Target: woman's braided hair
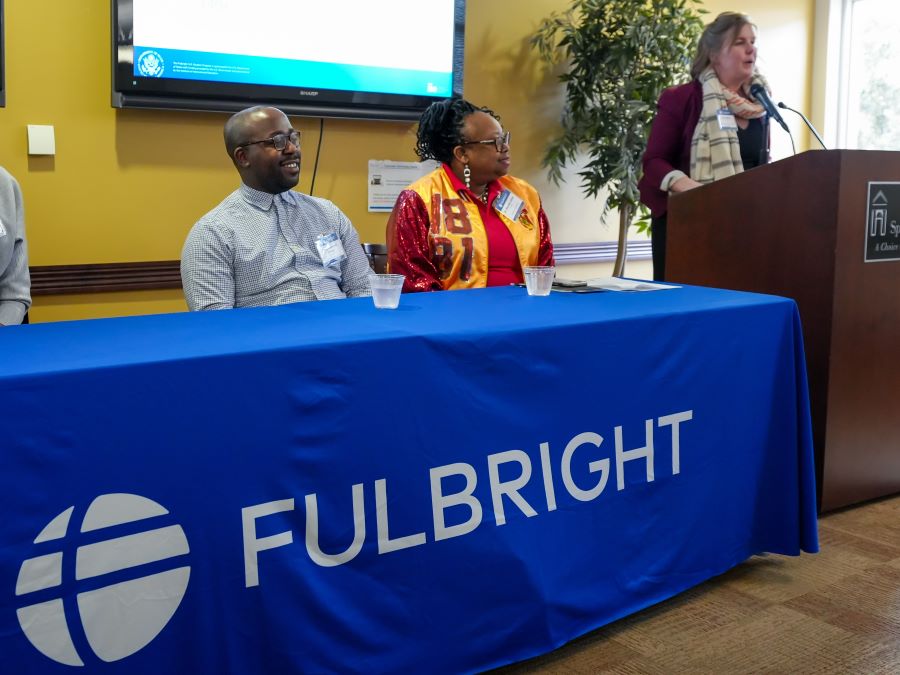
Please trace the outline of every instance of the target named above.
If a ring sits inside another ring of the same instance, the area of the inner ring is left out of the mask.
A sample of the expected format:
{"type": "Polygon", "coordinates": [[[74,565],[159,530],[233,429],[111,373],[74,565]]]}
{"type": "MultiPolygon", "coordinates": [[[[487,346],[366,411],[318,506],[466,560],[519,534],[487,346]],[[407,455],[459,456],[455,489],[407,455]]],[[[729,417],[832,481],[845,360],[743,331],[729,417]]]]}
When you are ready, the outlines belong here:
{"type": "Polygon", "coordinates": [[[416,153],[421,160],[432,159],[449,164],[453,156],[453,148],[465,140],[462,136],[462,128],[466,117],[475,112],[485,112],[500,121],[499,117],[490,109],[476,106],[462,98],[455,97],[432,103],[424,112],[420,118],[417,133],[416,153]]]}

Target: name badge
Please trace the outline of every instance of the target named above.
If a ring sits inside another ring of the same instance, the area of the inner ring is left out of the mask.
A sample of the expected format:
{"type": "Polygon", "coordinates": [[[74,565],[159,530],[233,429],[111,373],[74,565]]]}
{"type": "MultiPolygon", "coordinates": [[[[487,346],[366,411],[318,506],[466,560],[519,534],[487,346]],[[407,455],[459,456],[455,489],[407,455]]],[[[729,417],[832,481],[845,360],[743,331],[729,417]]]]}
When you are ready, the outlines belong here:
{"type": "Polygon", "coordinates": [[[513,221],[518,221],[524,207],[524,203],[522,199],[512,193],[508,190],[504,190],[495,200],[493,204],[494,208],[501,214],[513,221]]]}
{"type": "Polygon", "coordinates": [[[331,267],[337,265],[347,258],[346,254],[341,241],[335,232],[325,235],[320,235],[316,240],[316,246],[321,260],[324,267],[331,267]]]}
{"type": "Polygon", "coordinates": [[[728,130],[737,131],[738,128],[734,114],[727,108],[718,110],[717,113],[718,123],[721,130],[728,130]]]}

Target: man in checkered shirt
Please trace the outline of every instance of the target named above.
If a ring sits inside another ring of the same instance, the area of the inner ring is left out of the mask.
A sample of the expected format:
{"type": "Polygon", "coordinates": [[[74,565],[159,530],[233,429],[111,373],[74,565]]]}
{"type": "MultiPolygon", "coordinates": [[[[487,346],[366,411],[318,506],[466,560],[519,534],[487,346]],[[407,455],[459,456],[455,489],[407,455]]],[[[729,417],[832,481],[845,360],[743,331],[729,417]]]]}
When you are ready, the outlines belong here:
{"type": "Polygon", "coordinates": [[[184,245],[181,260],[181,274],[186,301],[190,311],[274,305],[298,302],[370,295],[368,276],[371,271],[355,230],[349,220],[332,202],[293,191],[300,177],[300,140],[285,114],[277,108],[258,106],[238,112],[227,121],[224,131],[226,148],[242,180],[241,186],[193,226],[184,245]]]}

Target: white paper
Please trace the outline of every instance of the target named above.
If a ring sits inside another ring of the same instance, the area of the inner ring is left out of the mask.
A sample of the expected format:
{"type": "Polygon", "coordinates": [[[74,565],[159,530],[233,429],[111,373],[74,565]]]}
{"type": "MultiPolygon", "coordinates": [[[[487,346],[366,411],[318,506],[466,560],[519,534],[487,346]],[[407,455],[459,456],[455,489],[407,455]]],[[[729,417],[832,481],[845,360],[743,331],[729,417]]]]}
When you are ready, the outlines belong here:
{"type": "Polygon", "coordinates": [[[642,280],[633,280],[624,278],[612,277],[602,277],[587,280],[587,284],[589,287],[615,291],[645,291],[666,290],[679,288],[681,286],[655,283],[642,280]]]}
{"type": "Polygon", "coordinates": [[[368,160],[368,212],[384,212],[392,210],[397,198],[402,190],[423,176],[438,168],[439,163],[431,160],[423,162],[407,162],[384,160],[368,160]]]}

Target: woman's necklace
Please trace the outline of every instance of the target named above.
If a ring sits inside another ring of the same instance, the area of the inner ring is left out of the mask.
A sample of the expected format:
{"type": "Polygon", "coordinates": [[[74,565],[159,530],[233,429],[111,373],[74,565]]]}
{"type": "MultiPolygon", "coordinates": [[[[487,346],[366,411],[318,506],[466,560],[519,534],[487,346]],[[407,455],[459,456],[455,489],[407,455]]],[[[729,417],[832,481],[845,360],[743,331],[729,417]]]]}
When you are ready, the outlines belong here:
{"type": "Polygon", "coordinates": [[[487,204],[489,188],[488,184],[485,184],[480,196],[480,200],[484,203],[487,204]]]}

